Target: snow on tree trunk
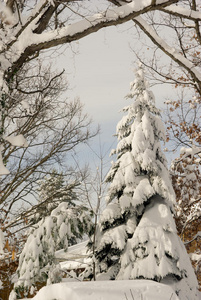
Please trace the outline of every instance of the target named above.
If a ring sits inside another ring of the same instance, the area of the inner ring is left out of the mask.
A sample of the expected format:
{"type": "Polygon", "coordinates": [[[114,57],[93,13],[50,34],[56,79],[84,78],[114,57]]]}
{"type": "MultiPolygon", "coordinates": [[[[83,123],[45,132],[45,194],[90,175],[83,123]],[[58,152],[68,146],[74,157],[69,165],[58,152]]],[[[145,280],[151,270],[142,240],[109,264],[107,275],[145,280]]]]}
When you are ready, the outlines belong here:
{"type": "Polygon", "coordinates": [[[117,125],[118,144],[116,150],[112,152],[118,156],[113,164],[106,180],[111,183],[106,198],[108,204],[101,217],[97,231],[95,259],[97,280],[110,279],[149,279],[167,283],[173,285],[180,299],[197,299],[197,281],[185,249],[177,234],[172,212],[175,201],[175,196],[169,176],[166,159],[161,149],[160,142],[165,140],[165,132],[163,124],[160,118],[160,112],[155,106],[153,93],[148,89],[148,84],[144,77],[145,76],[141,64],[136,72],[136,78],[131,85],[131,90],[127,98],[135,98],[135,102],[123,109],[127,113],[117,125]]]}

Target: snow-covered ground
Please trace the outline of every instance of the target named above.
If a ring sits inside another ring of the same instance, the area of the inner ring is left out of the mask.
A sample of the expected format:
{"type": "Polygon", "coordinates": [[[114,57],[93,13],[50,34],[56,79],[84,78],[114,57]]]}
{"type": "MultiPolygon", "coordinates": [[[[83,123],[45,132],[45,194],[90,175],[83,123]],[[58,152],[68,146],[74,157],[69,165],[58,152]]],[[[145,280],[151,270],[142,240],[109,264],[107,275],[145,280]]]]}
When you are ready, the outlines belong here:
{"type": "Polygon", "coordinates": [[[66,282],[55,284],[42,288],[34,298],[31,299],[38,300],[103,300],[167,300],[179,300],[179,299],[171,288],[171,287],[153,281],[145,280],[123,280],[121,281],[108,281],[74,282],[66,282]]]}
{"type": "MultiPolygon", "coordinates": [[[[41,289],[36,296],[31,299],[36,300],[106,300],[175,300],[180,300],[170,286],[162,284],[149,280],[129,280],[103,281],[79,282],[75,279],[71,279],[63,279],[64,282],[47,286],[41,289]]],[[[88,258],[87,245],[88,241],[85,241],[73,246],[69,247],[67,252],[60,250],[56,252],[56,257],[62,269],[74,270],[78,268],[83,268],[92,260],[88,258]]],[[[200,300],[201,300],[201,293],[200,295],[200,300]]],[[[22,300],[28,300],[27,298],[22,300]]]]}

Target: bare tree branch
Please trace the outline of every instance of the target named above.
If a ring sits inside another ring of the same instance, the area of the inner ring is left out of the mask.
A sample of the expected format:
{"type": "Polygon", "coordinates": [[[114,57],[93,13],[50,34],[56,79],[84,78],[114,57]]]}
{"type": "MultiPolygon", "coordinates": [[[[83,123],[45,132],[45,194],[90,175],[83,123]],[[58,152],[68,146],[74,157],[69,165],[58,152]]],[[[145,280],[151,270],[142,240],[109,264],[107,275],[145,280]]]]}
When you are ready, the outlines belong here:
{"type": "Polygon", "coordinates": [[[194,80],[196,89],[200,91],[201,93],[201,73],[196,69],[194,64],[192,63],[181,54],[180,55],[179,51],[174,48],[171,47],[153,31],[142,17],[138,17],[134,19],[134,21],[143,31],[152,41],[158,47],[173,60],[179,65],[186,69],[193,79],[194,80]]]}

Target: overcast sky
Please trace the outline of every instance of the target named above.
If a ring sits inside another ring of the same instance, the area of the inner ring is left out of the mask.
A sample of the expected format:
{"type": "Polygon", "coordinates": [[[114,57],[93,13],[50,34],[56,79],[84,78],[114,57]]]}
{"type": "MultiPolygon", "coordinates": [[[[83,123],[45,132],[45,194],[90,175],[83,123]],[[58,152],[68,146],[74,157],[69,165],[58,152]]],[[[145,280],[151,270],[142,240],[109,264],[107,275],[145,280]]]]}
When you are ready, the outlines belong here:
{"type": "MultiPolygon", "coordinates": [[[[133,23],[130,22],[118,27],[112,27],[103,29],[84,38],[74,43],[69,47],[65,49],[57,62],[59,69],[65,68],[71,89],[66,95],[72,98],[79,95],[81,101],[85,106],[85,111],[92,117],[95,127],[98,123],[101,128],[101,140],[105,150],[115,146],[114,142],[117,139],[111,136],[116,132],[116,126],[122,115],[118,112],[124,107],[130,103],[124,98],[129,91],[130,83],[134,79],[134,75],[133,71],[137,61],[134,53],[130,47],[130,42],[135,49],[139,48],[138,38],[133,27],[133,23]]],[[[167,100],[169,93],[168,89],[160,86],[156,86],[152,89],[155,95],[157,107],[162,108],[165,100],[167,100]]],[[[91,155],[88,151],[82,153],[83,160],[91,160],[91,155]]],[[[94,139],[91,145],[97,151],[98,139],[94,139]]],[[[144,56],[149,55],[149,51],[144,46],[144,56]]]]}

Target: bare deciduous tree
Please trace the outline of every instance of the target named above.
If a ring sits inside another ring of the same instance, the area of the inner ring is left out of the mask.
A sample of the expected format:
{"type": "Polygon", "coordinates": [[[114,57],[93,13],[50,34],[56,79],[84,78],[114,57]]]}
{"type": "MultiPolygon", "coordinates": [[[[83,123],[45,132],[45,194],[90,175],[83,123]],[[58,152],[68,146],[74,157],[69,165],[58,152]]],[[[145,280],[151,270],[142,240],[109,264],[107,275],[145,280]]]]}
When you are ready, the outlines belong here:
{"type": "Polygon", "coordinates": [[[63,75],[52,72],[50,66],[42,67],[41,63],[26,65],[16,76],[12,83],[13,97],[8,97],[6,108],[3,113],[7,116],[4,120],[4,127],[8,133],[8,138],[4,140],[2,152],[4,163],[10,171],[9,175],[1,177],[0,182],[1,189],[0,208],[0,222],[6,239],[11,243],[19,246],[24,241],[16,240],[15,233],[31,225],[26,222],[42,204],[38,200],[38,189],[39,181],[44,178],[46,174],[51,173],[53,167],[63,171],[69,190],[76,189],[80,184],[80,174],[73,165],[71,159],[71,155],[75,150],[76,146],[87,141],[97,133],[90,132],[90,127],[91,121],[83,111],[83,106],[78,99],[71,101],[61,99],[61,92],[67,89],[68,86],[64,79],[63,75]],[[28,142],[28,147],[20,148],[10,144],[10,140],[19,135],[23,135],[28,142]]]}

